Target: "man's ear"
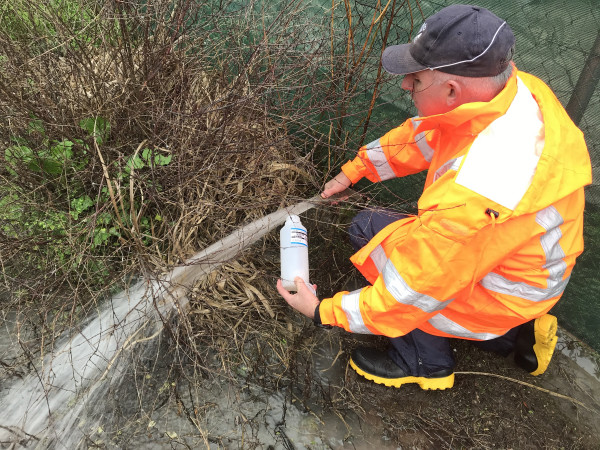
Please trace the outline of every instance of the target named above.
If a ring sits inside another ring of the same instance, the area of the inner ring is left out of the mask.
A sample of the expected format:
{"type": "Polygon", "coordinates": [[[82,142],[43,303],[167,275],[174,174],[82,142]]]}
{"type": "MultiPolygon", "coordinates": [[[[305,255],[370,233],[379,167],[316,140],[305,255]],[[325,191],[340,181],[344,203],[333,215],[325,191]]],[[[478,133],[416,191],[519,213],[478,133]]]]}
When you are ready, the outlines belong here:
{"type": "Polygon", "coordinates": [[[446,83],[446,99],[447,105],[453,108],[459,106],[461,103],[462,93],[463,95],[462,89],[460,85],[457,81],[453,80],[448,80],[446,83]]]}

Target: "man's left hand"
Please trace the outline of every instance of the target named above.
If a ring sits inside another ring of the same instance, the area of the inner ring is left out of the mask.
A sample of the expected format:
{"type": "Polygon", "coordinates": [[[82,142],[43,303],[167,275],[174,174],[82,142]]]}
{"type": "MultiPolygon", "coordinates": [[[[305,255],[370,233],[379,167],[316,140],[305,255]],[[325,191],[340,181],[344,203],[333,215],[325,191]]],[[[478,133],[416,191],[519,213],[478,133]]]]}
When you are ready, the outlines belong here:
{"type": "MultiPolygon", "coordinates": [[[[305,283],[300,277],[296,277],[294,281],[297,289],[297,293],[293,294],[284,288],[281,280],[277,280],[277,290],[287,303],[293,308],[313,320],[316,307],[320,302],[318,298],[313,294],[305,283]]],[[[317,286],[313,284],[313,289],[316,291],[317,286]]]]}

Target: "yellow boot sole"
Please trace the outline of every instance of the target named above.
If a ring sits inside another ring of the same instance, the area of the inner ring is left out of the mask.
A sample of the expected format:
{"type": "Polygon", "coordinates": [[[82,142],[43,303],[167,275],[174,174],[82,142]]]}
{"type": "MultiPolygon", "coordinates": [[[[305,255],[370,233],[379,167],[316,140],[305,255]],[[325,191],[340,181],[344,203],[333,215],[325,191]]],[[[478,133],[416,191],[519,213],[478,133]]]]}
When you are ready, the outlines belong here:
{"type": "Polygon", "coordinates": [[[557,317],[547,314],[535,320],[534,324],[535,342],[533,348],[537,358],[538,364],[538,368],[533,372],[530,373],[535,376],[543,374],[546,370],[550,362],[558,339],[556,335],[557,329],[557,317]]]}
{"type": "Polygon", "coordinates": [[[389,387],[393,387],[400,388],[403,384],[414,383],[418,384],[423,390],[442,390],[453,387],[454,383],[454,373],[448,376],[439,378],[416,377],[410,376],[399,378],[382,378],[364,371],[357,366],[351,358],[350,361],[350,365],[357,373],[365,378],[378,384],[382,384],[389,387]]]}

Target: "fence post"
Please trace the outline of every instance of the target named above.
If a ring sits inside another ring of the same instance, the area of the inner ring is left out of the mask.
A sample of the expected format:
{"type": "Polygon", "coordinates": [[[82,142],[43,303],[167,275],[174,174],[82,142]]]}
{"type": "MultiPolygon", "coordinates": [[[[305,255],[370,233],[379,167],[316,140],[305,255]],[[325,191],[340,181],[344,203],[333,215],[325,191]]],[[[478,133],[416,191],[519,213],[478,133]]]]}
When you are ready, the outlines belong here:
{"type": "Polygon", "coordinates": [[[592,96],[600,78],[600,30],[598,34],[582,70],[571,97],[566,108],[567,112],[575,124],[579,124],[582,117],[592,96]]]}

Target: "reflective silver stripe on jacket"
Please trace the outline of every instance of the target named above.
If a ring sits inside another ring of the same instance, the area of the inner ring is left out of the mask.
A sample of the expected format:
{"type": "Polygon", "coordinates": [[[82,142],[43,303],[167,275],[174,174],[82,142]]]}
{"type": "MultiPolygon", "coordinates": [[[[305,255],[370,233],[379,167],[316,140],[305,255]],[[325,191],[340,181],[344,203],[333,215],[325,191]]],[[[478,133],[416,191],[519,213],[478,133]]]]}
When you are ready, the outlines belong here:
{"type": "Polygon", "coordinates": [[[361,289],[342,295],[341,306],[348,320],[351,333],[369,334],[373,334],[365,325],[362,316],[360,312],[359,303],[361,289]]]}
{"type": "MultiPolygon", "coordinates": [[[[431,162],[434,152],[434,151],[429,145],[426,140],[426,136],[425,132],[419,132],[415,137],[415,143],[419,149],[423,157],[427,162],[431,162]]],[[[416,130],[421,122],[413,118],[412,121],[414,130],[416,130]]]]}
{"type": "Polygon", "coordinates": [[[545,253],[546,263],[542,266],[549,271],[546,288],[535,287],[523,282],[517,282],[509,280],[493,272],[486,275],[480,282],[481,286],[493,292],[519,297],[534,302],[541,302],[556,297],[562,293],[569,281],[570,277],[563,280],[567,267],[564,260],[565,254],[560,245],[559,241],[562,236],[559,226],[565,221],[555,207],[550,206],[536,213],[536,222],[547,231],[540,237],[540,243],[545,253]]]}
{"type": "Polygon", "coordinates": [[[435,173],[433,179],[434,182],[442,176],[449,170],[457,171],[464,157],[465,156],[460,156],[462,157],[455,158],[448,161],[438,168],[435,173]]]}
{"type": "Polygon", "coordinates": [[[396,177],[396,175],[389,164],[386,158],[379,139],[378,139],[366,145],[366,153],[368,158],[375,168],[378,175],[382,181],[394,178],[396,177]]]}
{"type": "Polygon", "coordinates": [[[394,298],[399,303],[407,305],[411,305],[420,309],[426,313],[430,313],[444,308],[454,300],[452,299],[443,302],[434,298],[418,292],[412,289],[401,276],[392,262],[388,260],[382,273],[384,282],[387,290],[394,298]]]}
{"type": "Polygon", "coordinates": [[[562,283],[567,267],[564,257],[566,256],[564,251],[561,247],[559,242],[562,236],[562,233],[559,227],[564,223],[564,220],[558,211],[554,206],[550,206],[536,213],[536,222],[546,230],[546,233],[540,238],[540,242],[546,257],[546,263],[542,266],[549,271],[548,283],[548,289],[554,289],[562,283]]]}
{"type": "Polygon", "coordinates": [[[427,321],[429,324],[438,330],[454,336],[482,340],[488,340],[500,337],[501,336],[489,332],[483,333],[476,333],[469,330],[444,316],[442,313],[438,313],[427,321]]]}
{"type": "Polygon", "coordinates": [[[383,248],[380,244],[370,253],[370,257],[375,265],[379,273],[382,272],[387,262],[387,257],[383,248]]]}
{"type": "Polygon", "coordinates": [[[522,282],[517,282],[509,280],[495,273],[491,272],[482,279],[480,283],[482,287],[492,292],[519,297],[534,302],[539,302],[547,300],[560,295],[564,290],[568,283],[569,279],[562,280],[558,283],[553,284],[553,286],[546,289],[532,286],[522,282]]]}

